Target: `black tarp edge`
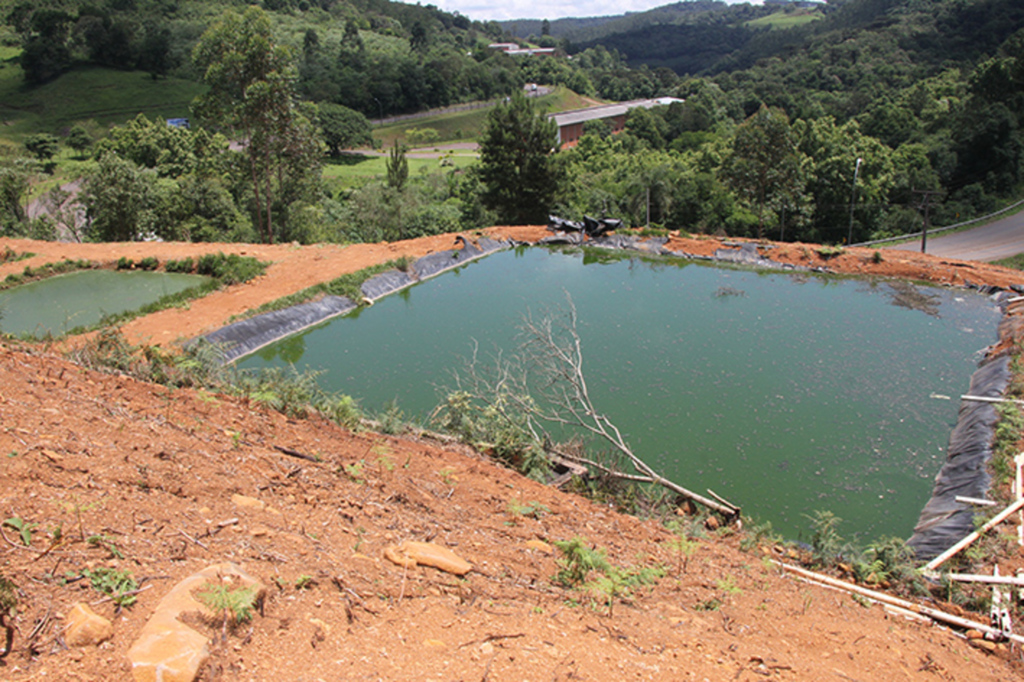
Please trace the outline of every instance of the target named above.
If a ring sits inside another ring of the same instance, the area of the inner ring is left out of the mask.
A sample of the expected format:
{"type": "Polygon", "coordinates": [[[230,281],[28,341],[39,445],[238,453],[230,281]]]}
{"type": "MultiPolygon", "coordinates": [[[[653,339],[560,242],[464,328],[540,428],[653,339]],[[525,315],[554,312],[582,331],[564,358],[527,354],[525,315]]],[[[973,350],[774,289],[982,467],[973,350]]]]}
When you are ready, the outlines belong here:
{"type": "MultiPolygon", "coordinates": [[[[193,345],[201,339],[220,347],[223,363],[229,364],[283,338],[302,331],[335,317],[349,313],[357,307],[357,303],[341,296],[326,296],[321,299],[262,314],[227,325],[190,341],[187,345],[193,345]]],[[[391,270],[371,278],[362,284],[362,292],[370,304],[382,297],[495,252],[512,246],[511,242],[481,238],[476,245],[463,239],[464,248],[443,251],[425,256],[414,262],[408,272],[391,270]]]]}

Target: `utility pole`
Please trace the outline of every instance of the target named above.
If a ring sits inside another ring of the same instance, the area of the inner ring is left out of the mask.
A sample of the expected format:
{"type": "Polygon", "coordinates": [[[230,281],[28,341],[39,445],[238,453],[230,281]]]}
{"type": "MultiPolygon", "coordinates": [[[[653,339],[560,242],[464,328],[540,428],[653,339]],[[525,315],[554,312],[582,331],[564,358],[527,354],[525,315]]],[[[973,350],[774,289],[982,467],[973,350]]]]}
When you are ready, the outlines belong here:
{"type": "Polygon", "coordinates": [[[852,234],[854,223],[854,209],[855,205],[857,180],[859,173],[859,169],[863,161],[859,156],[856,160],[854,177],[852,187],[850,205],[850,209],[849,232],[847,242],[848,247],[852,242],[852,234]]]}
{"type": "Polygon", "coordinates": [[[919,190],[913,189],[911,193],[924,195],[924,203],[922,207],[924,210],[924,218],[922,234],[921,253],[926,253],[927,236],[927,232],[929,224],[930,202],[933,195],[943,194],[940,190],[919,190]]]}

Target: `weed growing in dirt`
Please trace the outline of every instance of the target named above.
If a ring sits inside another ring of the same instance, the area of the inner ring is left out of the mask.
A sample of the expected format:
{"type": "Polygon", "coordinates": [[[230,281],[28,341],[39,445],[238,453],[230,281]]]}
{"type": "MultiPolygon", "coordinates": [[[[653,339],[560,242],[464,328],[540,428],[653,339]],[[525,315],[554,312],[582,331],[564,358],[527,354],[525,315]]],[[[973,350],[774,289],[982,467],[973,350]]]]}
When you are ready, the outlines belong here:
{"type": "Polygon", "coordinates": [[[603,549],[591,548],[585,540],[578,536],[568,541],[555,541],[555,545],[564,555],[558,562],[560,569],[554,578],[555,582],[569,588],[580,589],[600,599],[608,609],[608,614],[612,615],[614,601],[616,597],[628,595],[637,587],[654,583],[666,574],[663,566],[654,567],[626,568],[616,566],[609,562],[603,549]]]}
{"type": "Polygon", "coordinates": [[[13,529],[17,531],[23,544],[28,547],[32,545],[32,529],[39,525],[35,523],[28,522],[19,517],[12,517],[5,520],[2,525],[13,529]]]}
{"type": "Polygon", "coordinates": [[[742,589],[736,585],[735,577],[731,576],[727,576],[724,578],[716,580],[716,587],[720,590],[727,596],[734,596],[742,593],[742,589]]]}
{"type": "Polygon", "coordinates": [[[17,588],[14,582],[0,574],[0,625],[5,631],[5,645],[3,650],[0,654],[0,660],[12,651],[15,628],[13,621],[16,616],[18,602],[17,595],[17,588]]]}
{"type": "Polygon", "coordinates": [[[95,268],[97,265],[87,260],[74,260],[66,259],[58,262],[44,264],[36,268],[26,267],[21,274],[11,273],[0,284],[0,291],[9,288],[31,281],[78,270],[95,268]]]}
{"type": "Polygon", "coordinates": [[[676,555],[677,561],[677,578],[687,571],[689,558],[695,553],[699,546],[699,543],[687,537],[686,529],[684,525],[678,522],[673,522],[667,525],[674,534],[673,538],[666,543],[669,549],[676,555]]]}
{"type": "Polygon", "coordinates": [[[753,522],[748,519],[740,544],[740,549],[744,551],[748,551],[766,544],[771,546],[783,543],[783,537],[774,532],[771,522],[767,521],[760,523],[753,522]]]}
{"type": "Polygon", "coordinates": [[[170,259],[165,262],[165,271],[169,273],[191,273],[195,268],[195,262],[191,257],[187,257],[179,260],[170,259]]]}
{"type": "Polygon", "coordinates": [[[110,536],[100,534],[90,536],[85,540],[89,546],[103,548],[109,553],[111,558],[122,559],[125,557],[110,536]]]}
{"type": "Polygon", "coordinates": [[[315,586],[316,582],[312,576],[303,574],[296,579],[295,584],[295,589],[300,590],[308,589],[315,586]]]}
{"type": "Polygon", "coordinates": [[[79,536],[82,541],[86,541],[82,517],[83,512],[91,511],[101,507],[103,504],[103,499],[98,499],[91,502],[84,502],[75,495],[71,501],[57,501],[57,504],[67,513],[73,513],[75,517],[79,532],[79,536]]]}
{"type": "Polygon", "coordinates": [[[522,503],[516,498],[512,498],[508,504],[506,510],[512,518],[511,524],[516,525],[521,518],[528,517],[539,519],[551,512],[548,507],[535,501],[531,501],[522,503]]]}
{"type": "Polygon", "coordinates": [[[80,576],[89,580],[92,587],[96,590],[108,596],[118,609],[129,607],[137,601],[136,595],[139,589],[139,585],[130,572],[115,569],[107,567],[98,567],[93,569],[85,569],[80,572],[80,576]]]}
{"type": "Polygon", "coordinates": [[[253,586],[232,588],[222,583],[209,582],[195,595],[198,600],[214,612],[214,618],[221,623],[221,642],[226,641],[228,631],[239,624],[250,620],[257,605],[258,597],[257,590],[253,586]]]}
{"type": "Polygon", "coordinates": [[[842,520],[829,511],[816,510],[813,514],[807,517],[811,521],[812,531],[810,542],[814,559],[817,564],[824,566],[832,565],[841,559],[845,547],[843,539],[839,534],[837,529],[842,520]]]}
{"type": "Polygon", "coordinates": [[[387,405],[384,411],[377,416],[378,427],[382,433],[390,435],[395,435],[404,431],[408,425],[404,413],[398,404],[397,400],[392,400],[387,405]]]}
{"type": "Polygon", "coordinates": [[[842,246],[823,246],[816,249],[816,251],[820,257],[826,260],[842,255],[845,251],[842,246]]]}
{"type": "Polygon", "coordinates": [[[5,245],[4,249],[0,253],[0,264],[4,264],[10,262],[15,262],[33,257],[36,254],[29,252],[17,252],[5,245]]]}
{"type": "Polygon", "coordinates": [[[269,263],[259,261],[255,258],[233,254],[226,255],[222,253],[202,255],[198,260],[196,268],[197,274],[213,277],[222,285],[231,285],[246,282],[264,273],[269,263]]]}
{"type": "Polygon", "coordinates": [[[914,564],[914,552],[902,539],[894,537],[886,537],[869,544],[866,548],[861,558],[853,563],[853,573],[860,582],[885,586],[895,584],[901,591],[919,594],[927,594],[928,590],[914,564]]]}
{"type": "Polygon", "coordinates": [[[343,472],[350,480],[358,485],[362,485],[366,483],[365,472],[364,473],[365,461],[361,460],[356,462],[344,464],[342,467],[343,472]]]}
{"type": "Polygon", "coordinates": [[[1016,404],[1007,402],[997,404],[996,408],[999,418],[995,431],[995,435],[992,449],[993,453],[989,465],[995,479],[999,486],[1007,486],[1015,475],[1015,467],[1014,458],[1017,453],[1017,446],[1024,432],[1024,416],[1016,404]]]}
{"type": "Polygon", "coordinates": [[[448,467],[438,470],[438,475],[446,486],[453,486],[457,484],[457,478],[455,475],[455,469],[448,467]]]}

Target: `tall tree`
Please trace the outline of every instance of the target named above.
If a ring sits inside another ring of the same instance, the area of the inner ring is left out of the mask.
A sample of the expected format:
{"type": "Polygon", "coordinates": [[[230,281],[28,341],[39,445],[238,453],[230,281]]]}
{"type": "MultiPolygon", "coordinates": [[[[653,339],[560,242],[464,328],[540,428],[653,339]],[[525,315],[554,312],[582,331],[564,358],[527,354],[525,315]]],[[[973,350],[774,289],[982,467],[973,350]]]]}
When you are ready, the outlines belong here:
{"type": "Polygon", "coordinates": [[[537,112],[532,103],[520,92],[516,92],[506,102],[493,108],[480,144],[480,176],[485,188],[483,199],[486,206],[498,212],[500,219],[510,224],[542,224],[547,222],[549,209],[560,189],[564,172],[554,156],[557,145],[557,127],[554,121],[537,112]]]}
{"type": "Polygon", "coordinates": [[[310,133],[311,127],[308,120],[296,105],[294,87],[296,75],[290,49],[275,42],[269,18],[262,9],[251,5],[242,16],[230,10],[200,38],[193,52],[194,63],[204,72],[204,81],[211,89],[196,100],[195,109],[199,116],[239,135],[245,142],[255,203],[256,224],[264,241],[272,243],[275,237],[273,217],[275,193],[285,178],[285,169],[301,158],[304,164],[317,164],[318,138],[310,133]]]}
{"type": "Polygon", "coordinates": [[[783,110],[762,106],[760,110],[749,118],[737,128],[731,153],[724,163],[725,176],[738,194],[754,206],[758,217],[758,238],[764,237],[764,208],[772,201],[797,193],[800,186],[800,158],[787,115],[783,110]]]}
{"type": "Polygon", "coordinates": [[[112,152],[102,155],[95,171],[86,179],[80,199],[86,208],[89,225],[88,235],[92,241],[134,241],[148,234],[152,225],[152,211],[154,196],[154,175],[112,152]]]}
{"type": "Polygon", "coordinates": [[[342,150],[364,145],[372,145],[372,129],[367,119],[362,113],[341,105],[330,103],[320,103],[318,107],[318,117],[330,155],[339,156],[342,150]]]}

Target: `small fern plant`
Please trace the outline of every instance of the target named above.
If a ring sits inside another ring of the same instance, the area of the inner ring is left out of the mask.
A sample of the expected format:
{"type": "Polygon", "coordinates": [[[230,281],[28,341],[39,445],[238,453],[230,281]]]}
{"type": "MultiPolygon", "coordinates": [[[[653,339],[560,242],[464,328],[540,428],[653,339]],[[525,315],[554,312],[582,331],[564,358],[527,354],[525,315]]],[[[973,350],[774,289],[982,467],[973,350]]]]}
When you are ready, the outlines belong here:
{"type": "Polygon", "coordinates": [[[197,599],[214,613],[215,622],[221,622],[221,636],[222,642],[226,641],[228,630],[251,619],[259,597],[257,590],[254,586],[239,587],[233,588],[223,583],[207,582],[196,595],[197,599]]]}

